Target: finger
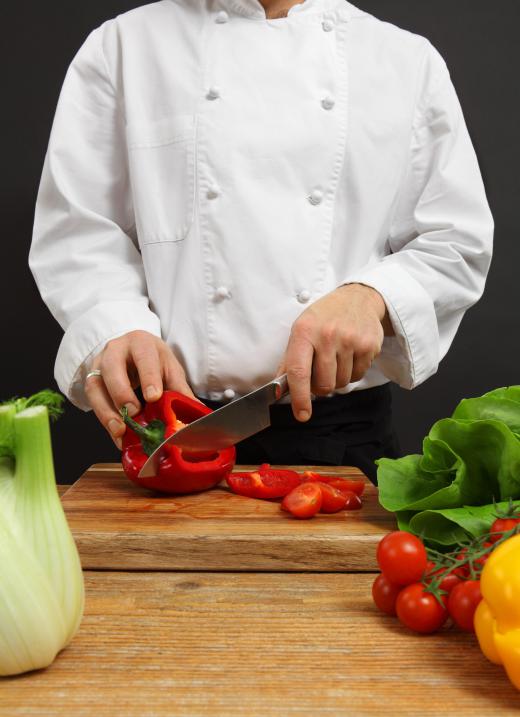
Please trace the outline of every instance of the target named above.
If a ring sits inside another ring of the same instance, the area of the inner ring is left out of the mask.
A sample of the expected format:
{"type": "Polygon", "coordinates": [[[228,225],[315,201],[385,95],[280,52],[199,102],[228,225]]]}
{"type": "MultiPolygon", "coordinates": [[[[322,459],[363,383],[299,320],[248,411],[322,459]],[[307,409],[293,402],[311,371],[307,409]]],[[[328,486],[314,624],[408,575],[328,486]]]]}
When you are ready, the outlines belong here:
{"type": "Polygon", "coordinates": [[[353,360],[353,352],[344,350],[337,354],[336,361],[337,359],[336,388],[343,388],[347,386],[351,379],[353,360]]]}
{"type": "Polygon", "coordinates": [[[87,379],[85,383],[85,393],[92,409],[100,422],[110,435],[117,447],[121,450],[122,444],[121,438],[125,432],[126,428],[124,423],[115,408],[112,400],[101,377],[95,376],[87,379]]]}
{"type": "Polygon", "coordinates": [[[141,337],[134,339],[131,345],[131,355],[139,376],[139,380],[145,401],[157,401],[161,396],[163,391],[162,368],[158,349],[155,340],[141,337]]]}
{"type": "Polygon", "coordinates": [[[332,392],[336,385],[337,363],[337,357],[335,348],[332,344],[326,343],[320,345],[315,351],[312,371],[311,388],[316,395],[326,395],[332,392]]]}
{"type": "Polygon", "coordinates": [[[119,410],[122,406],[126,406],[130,416],[136,415],[140,409],[140,403],[132,387],[129,375],[128,366],[127,353],[123,347],[119,348],[110,346],[105,349],[101,358],[100,367],[104,383],[107,391],[113,403],[115,408],[119,410]]]}
{"type": "Polygon", "coordinates": [[[293,412],[296,419],[300,421],[305,421],[309,419],[311,415],[312,409],[310,390],[311,381],[312,365],[314,351],[314,347],[310,340],[306,337],[298,334],[291,334],[286,353],[287,376],[293,412]]]}
{"type": "Polygon", "coordinates": [[[356,382],[361,380],[371,365],[371,356],[365,353],[360,355],[355,355],[353,361],[351,378],[351,382],[356,382]]]}

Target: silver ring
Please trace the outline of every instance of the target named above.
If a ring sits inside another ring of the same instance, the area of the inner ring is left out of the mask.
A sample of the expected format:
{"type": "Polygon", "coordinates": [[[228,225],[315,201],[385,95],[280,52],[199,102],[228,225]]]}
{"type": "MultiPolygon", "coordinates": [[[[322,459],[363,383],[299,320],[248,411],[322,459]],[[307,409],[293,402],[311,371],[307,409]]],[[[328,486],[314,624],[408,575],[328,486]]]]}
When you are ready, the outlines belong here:
{"type": "Polygon", "coordinates": [[[100,369],[96,369],[87,373],[85,380],[85,381],[89,379],[91,377],[98,376],[96,377],[101,377],[101,371],[100,369]]]}

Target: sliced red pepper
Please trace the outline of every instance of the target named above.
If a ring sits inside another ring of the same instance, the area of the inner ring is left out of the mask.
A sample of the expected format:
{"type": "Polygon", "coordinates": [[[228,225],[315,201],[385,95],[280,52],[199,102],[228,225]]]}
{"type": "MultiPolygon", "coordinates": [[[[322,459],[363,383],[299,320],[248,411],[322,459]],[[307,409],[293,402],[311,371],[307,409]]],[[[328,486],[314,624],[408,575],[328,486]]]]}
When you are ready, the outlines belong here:
{"type": "Polygon", "coordinates": [[[163,440],[174,433],[179,423],[187,424],[200,417],[212,412],[210,408],[189,397],[174,391],[165,391],[159,401],[146,403],[144,410],[133,419],[122,413],[127,427],[123,437],[122,456],[123,469],[129,479],[141,486],[166,493],[184,494],[202,491],[214,486],[227,476],[234,466],[236,453],[234,447],[212,452],[183,452],[176,446],[170,444],[165,446],[159,459],[159,466],[156,476],[138,479],[138,474],[148,457],[163,440]]]}
{"type": "Polygon", "coordinates": [[[274,469],[268,464],[262,464],[257,471],[247,472],[236,472],[227,476],[226,480],[232,491],[240,495],[255,498],[269,500],[286,496],[290,491],[301,483],[301,479],[299,475],[296,471],[285,469],[274,469]]]}
{"type": "Polygon", "coordinates": [[[309,471],[305,471],[303,474],[304,481],[317,481],[331,485],[342,492],[353,492],[360,495],[364,492],[366,482],[362,480],[354,480],[345,478],[335,475],[321,475],[321,474],[309,471]]]}

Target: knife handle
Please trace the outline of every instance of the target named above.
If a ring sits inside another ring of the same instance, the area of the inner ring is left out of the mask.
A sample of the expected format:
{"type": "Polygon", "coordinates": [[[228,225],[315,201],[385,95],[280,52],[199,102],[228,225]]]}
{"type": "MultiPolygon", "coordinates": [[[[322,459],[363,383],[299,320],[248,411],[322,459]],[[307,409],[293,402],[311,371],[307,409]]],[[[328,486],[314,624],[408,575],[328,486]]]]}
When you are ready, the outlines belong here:
{"type": "Polygon", "coordinates": [[[273,380],[273,384],[275,389],[275,401],[279,400],[282,396],[288,393],[289,387],[288,385],[287,374],[283,374],[283,375],[273,380]]]}

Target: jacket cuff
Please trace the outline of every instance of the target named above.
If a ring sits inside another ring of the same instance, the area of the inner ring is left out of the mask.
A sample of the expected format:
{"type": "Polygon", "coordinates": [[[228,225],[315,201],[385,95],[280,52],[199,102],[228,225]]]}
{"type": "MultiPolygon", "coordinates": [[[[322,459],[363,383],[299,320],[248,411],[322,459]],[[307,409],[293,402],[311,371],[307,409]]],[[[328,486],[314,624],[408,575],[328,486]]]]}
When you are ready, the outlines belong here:
{"type": "Polygon", "coordinates": [[[160,320],[150,309],[145,301],[115,301],[98,304],[69,325],[60,344],[55,364],[55,379],[60,389],[74,405],[86,411],[92,409],[84,393],[84,381],[94,358],[104,347],[107,342],[131,331],[140,330],[146,331],[161,338],[160,320]]]}
{"type": "Polygon", "coordinates": [[[440,359],[438,323],[432,299],[418,281],[389,258],[378,264],[363,269],[348,276],[343,284],[357,283],[366,285],[378,291],[384,299],[396,337],[385,337],[382,349],[374,364],[385,376],[405,389],[413,389],[437,371],[440,359]]]}

